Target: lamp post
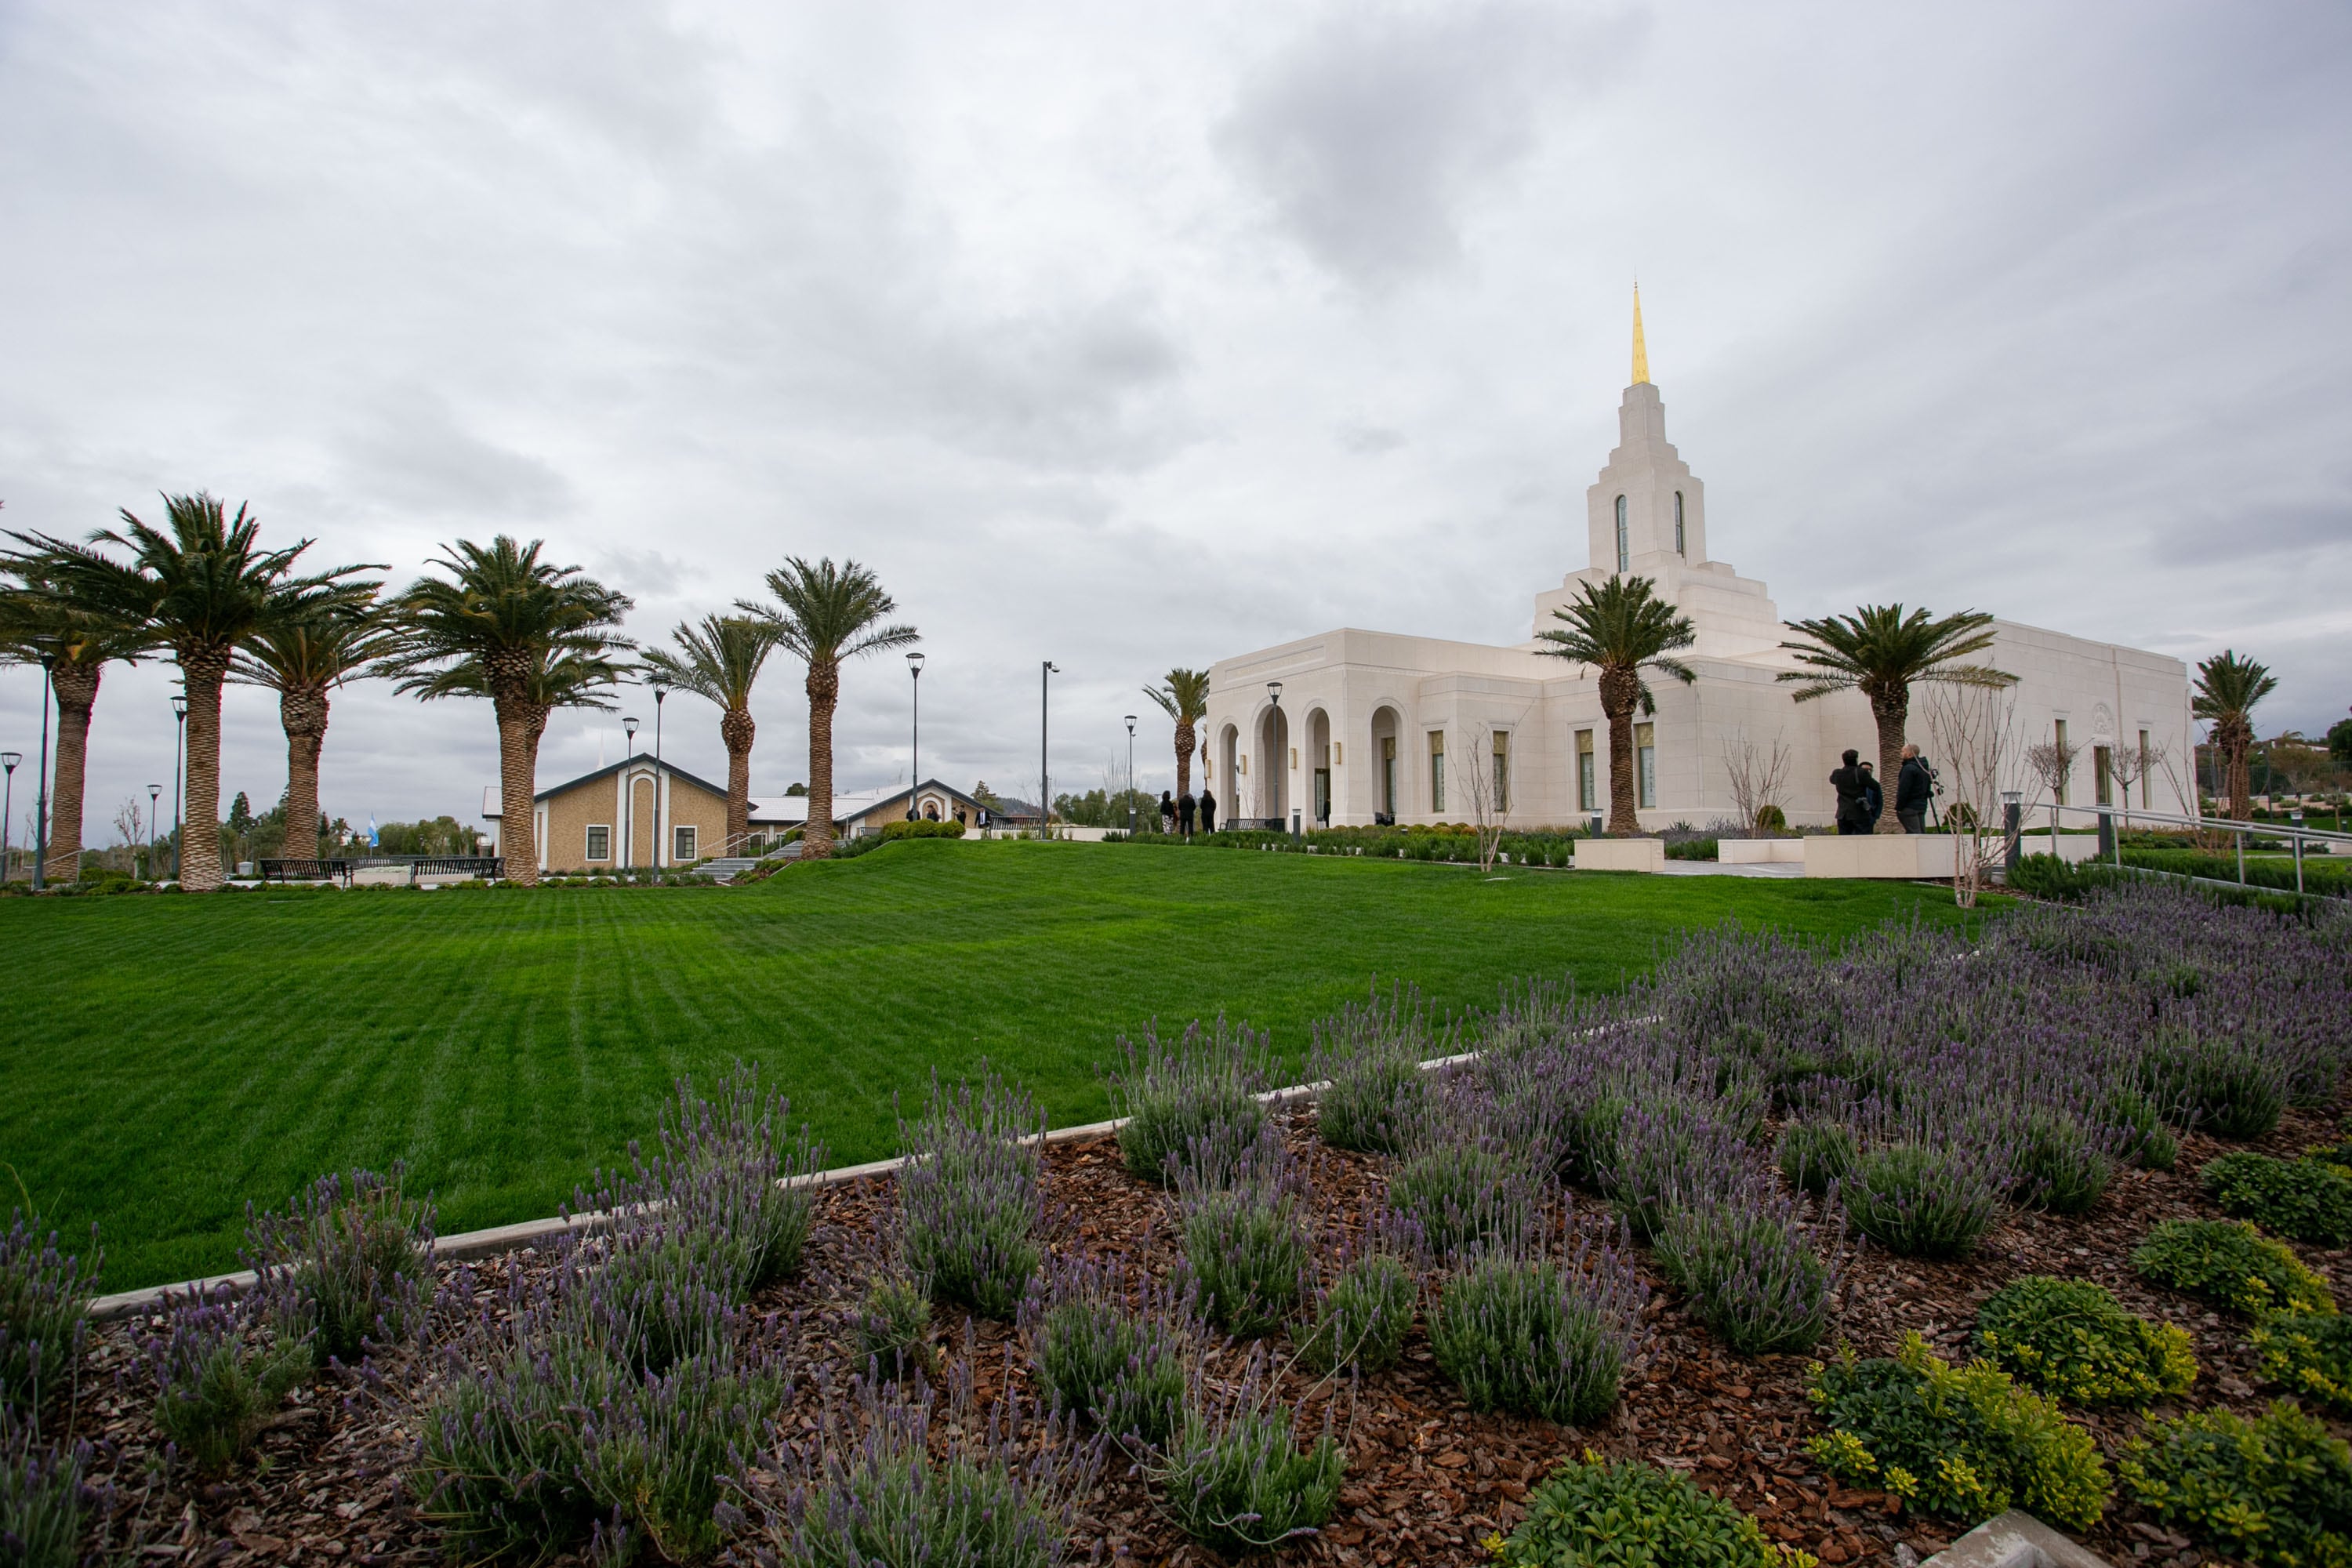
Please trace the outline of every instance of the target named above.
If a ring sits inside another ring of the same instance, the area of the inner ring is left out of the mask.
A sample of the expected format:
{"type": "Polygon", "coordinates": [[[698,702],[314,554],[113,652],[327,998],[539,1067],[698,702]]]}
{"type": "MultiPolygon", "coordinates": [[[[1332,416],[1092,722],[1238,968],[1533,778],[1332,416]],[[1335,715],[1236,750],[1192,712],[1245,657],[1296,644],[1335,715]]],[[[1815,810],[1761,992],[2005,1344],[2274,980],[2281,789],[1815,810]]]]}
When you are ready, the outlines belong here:
{"type": "Polygon", "coordinates": [[[1281,722],[1279,715],[1279,700],[1285,684],[1278,679],[1267,681],[1266,685],[1273,709],[1273,721],[1270,727],[1272,743],[1276,799],[1270,803],[1262,800],[1260,805],[1272,804],[1276,807],[1272,818],[1279,831],[1282,791],[1286,787],[1286,759],[1283,748],[1281,722]]]}
{"type": "Polygon", "coordinates": [[[658,870],[668,858],[664,841],[665,819],[665,795],[662,757],[662,715],[667,687],[658,680],[652,685],[656,705],[656,740],[655,784],[655,867],[658,870]]]}
{"type": "Polygon", "coordinates": [[[1128,829],[1131,838],[1135,829],[1135,795],[1133,757],[1133,749],[1137,715],[1124,715],[1128,737],[1128,829]]]}
{"type": "Polygon", "coordinates": [[[2000,791],[2003,806],[2003,830],[2005,841],[2004,876],[2012,875],[2018,867],[2021,851],[2022,792],[2015,790],[2000,791]]]}
{"type": "MultiPolygon", "coordinates": [[[[629,798],[629,807],[625,825],[630,830],[625,840],[624,871],[635,866],[637,847],[634,843],[634,805],[633,784],[623,791],[629,798]]],[[[635,736],[640,726],[640,721],[634,716],[624,716],[625,732],[625,758],[633,758],[635,736]]],[[[625,770],[624,778],[625,784],[627,776],[625,770]]]]}
{"type": "Polygon", "coordinates": [[[173,837],[173,879],[177,881],[181,871],[184,828],[182,818],[185,722],[187,714],[187,699],[183,691],[172,697],[172,704],[177,724],[173,785],[174,796],[174,825],[173,837]]]}
{"type": "Polygon", "coordinates": [[[48,810],[47,803],[49,709],[52,687],[51,679],[57,656],[50,654],[42,656],[42,736],[37,784],[38,792],[37,812],[37,852],[31,884],[35,891],[42,890],[46,885],[46,863],[47,856],[48,810]]]}
{"type": "Polygon", "coordinates": [[[1049,728],[1049,679],[1051,674],[1059,672],[1056,665],[1048,659],[1041,662],[1041,736],[1040,766],[1041,774],[1039,834],[1041,837],[1046,837],[1050,817],[1050,783],[1047,742],[1049,728]]]}
{"type": "Polygon", "coordinates": [[[148,787],[151,795],[150,832],[150,851],[148,858],[148,880],[154,880],[158,854],[156,843],[159,826],[159,813],[161,784],[152,783],[148,787]]]}
{"type": "Polygon", "coordinates": [[[906,656],[912,680],[911,759],[909,779],[909,803],[906,818],[911,822],[919,818],[917,793],[919,789],[919,679],[926,661],[924,653],[914,651],[906,656]]]}
{"type": "Polygon", "coordinates": [[[13,773],[22,761],[21,753],[13,751],[0,752],[0,768],[5,768],[5,787],[0,787],[0,886],[9,880],[12,860],[8,837],[13,812],[13,773]]]}

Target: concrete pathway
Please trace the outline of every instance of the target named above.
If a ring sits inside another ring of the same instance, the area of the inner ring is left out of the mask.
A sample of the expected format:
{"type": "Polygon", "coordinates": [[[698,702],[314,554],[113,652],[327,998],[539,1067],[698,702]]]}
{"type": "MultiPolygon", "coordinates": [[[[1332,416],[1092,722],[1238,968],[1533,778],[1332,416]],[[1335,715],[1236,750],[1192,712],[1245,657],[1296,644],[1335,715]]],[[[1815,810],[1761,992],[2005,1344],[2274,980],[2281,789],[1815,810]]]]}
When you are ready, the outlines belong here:
{"type": "Polygon", "coordinates": [[[1802,879],[1805,868],[1801,863],[1789,862],[1732,863],[1668,859],[1664,863],[1663,874],[1683,876],[1727,876],[1779,879],[1802,879]]]}

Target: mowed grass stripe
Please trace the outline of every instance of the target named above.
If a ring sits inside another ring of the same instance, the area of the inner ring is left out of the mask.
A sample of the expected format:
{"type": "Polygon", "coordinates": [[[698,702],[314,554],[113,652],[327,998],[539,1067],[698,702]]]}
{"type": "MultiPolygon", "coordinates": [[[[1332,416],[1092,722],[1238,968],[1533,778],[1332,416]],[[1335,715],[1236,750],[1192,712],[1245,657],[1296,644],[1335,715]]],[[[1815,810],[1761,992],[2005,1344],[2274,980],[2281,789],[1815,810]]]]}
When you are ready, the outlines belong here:
{"type": "Polygon", "coordinates": [[[100,1222],[115,1288],[232,1268],[247,1201],[272,1205],[323,1172],[405,1161],[452,1230],[549,1214],[654,1125],[677,1075],[711,1083],[737,1060],[756,1061],[845,1163],[892,1152],[897,1104],[916,1108],[933,1069],[952,1079],[992,1061],[1036,1094],[1056,1124],[1108,1113],[1097,1068],[1116,1059],[1118,1035],[1225,1014],[1272,1031],[1276,1051],[1295,1070],[1314,1020],[1378,983],[1417,982],[1439,1007],[1490,1006],[1505,984],[1564,973],[1587,989],[1614,988],[1682,930],[1738,921],[1839,938],[1901,915],[1952,920],[1948,894],[1906,886],[1475,871],[1416,864],[1203,850],[925,842],[793,871],[749,889],[225,895],[209,899],[0,900],[1,1152],[50,1221],[70,1234],[100,1222]]]}

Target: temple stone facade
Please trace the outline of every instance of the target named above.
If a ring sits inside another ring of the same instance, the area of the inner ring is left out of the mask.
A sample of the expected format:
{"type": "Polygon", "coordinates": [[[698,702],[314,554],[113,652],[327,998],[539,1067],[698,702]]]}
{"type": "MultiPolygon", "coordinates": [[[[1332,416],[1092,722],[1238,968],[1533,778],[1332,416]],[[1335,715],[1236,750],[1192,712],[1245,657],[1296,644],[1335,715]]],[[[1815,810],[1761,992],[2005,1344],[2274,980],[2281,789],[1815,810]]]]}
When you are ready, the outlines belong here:
{"type": "MultiPolygon", "coordinates": [[[[1515,826],[1582,826],[1608,809],[1609,736],[1591,669],[1538,652],[1542,642],[1496,647],[1341,627],[1216,662],[1202,733],[1207,777],[1224,817],[1339,826],[1467,821],[1475,816],[1463,769],[1479,767],[1515,826]]],[[[1835,805],[1827,776],[1847,746],[1875,761],[1876,731],[1864,699],[1850,692],[1798,704],[1777,676],[1798,666],[1780,643],[1792,637],[1767,587],[1710,555],[1704,486],[1666,437],[1663,401],[1648,376],[1636,301],[1634,378],[1620,403],[1620,441],[1587,493],[1587,563],[1535,597],[1533,632],[1559,626],[1551,612],[1574,599],[1579,584],[1622,574],[1646,577],[1696,625],[1696,644],[1678,656],[1697,673],[1695,685],[1652,676],[1658,711],[1635,721],[1635,787],[1645,830],[1685,822],[1699,827],[1734,816],[1727,754],[1736,748],[1785,743],[1792,758],[1781,801],[1792,826],[1831,824],[1835,805]]],[[[2066,805],[2126,804],[2100,764],[2121,749],[2163,749],[2172,764],[2131,785],[2130,806],[2192,816],[2188,668],[2179,658],[1999,620],[1994,647],[1980,658],[2021,678],[2011,695],[2018,747],[2062,735],[2082,752],[2066,805]]],[[[1932,754],[1923,689],[1915,689],[1909,731],[1932,754]]],[[[1905,601],[1936,596],[1926,580],[1905,601]]]]}

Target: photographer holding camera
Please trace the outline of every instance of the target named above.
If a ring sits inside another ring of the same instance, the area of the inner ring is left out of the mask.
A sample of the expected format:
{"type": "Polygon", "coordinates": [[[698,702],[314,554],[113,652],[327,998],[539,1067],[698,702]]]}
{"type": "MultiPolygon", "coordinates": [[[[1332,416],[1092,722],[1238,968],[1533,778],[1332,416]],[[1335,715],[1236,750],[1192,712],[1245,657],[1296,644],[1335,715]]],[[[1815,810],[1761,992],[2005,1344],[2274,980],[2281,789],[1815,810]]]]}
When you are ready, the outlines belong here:
{"type": "Polygon", "coordinates": [[[1904,831],[1908,834],[1920,834],[1926,832],[1926,817],[1937,785],[1933,771],[1916,744],[1906,744],[1903,750],[1895,796],[1896,815],[1904,831]]]}

